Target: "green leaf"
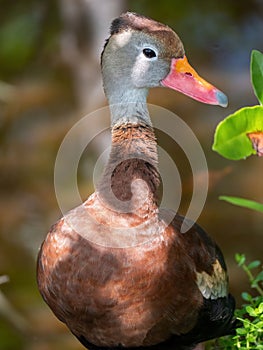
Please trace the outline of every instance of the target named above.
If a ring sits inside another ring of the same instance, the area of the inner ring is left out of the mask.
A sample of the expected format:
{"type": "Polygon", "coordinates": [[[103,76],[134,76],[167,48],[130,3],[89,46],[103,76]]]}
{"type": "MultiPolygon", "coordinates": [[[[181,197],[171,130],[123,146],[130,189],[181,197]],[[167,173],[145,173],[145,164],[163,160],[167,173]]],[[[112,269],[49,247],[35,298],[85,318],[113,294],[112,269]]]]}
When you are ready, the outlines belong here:
{"type": "Polygon", "coordinates": [[[243,265],[244,264],[246,259],[245,254],[241,254],[237,253],[235,255],[235,259],[239,266],[243,265]]]}
{"type": "Polygon", "coordinates": [[[262,333],[263,329],[263,321],[259,321],[259,323],[258,321],[256,325],[258,329],[259,330],[257,331],[262,333]]]}
{"type": "Polygon", "coordinates": [[[254,91],[255,94],[262,106],[263,102],[263,55],[260,51],[254,50],[253,50],[251,54],[251,63],[250,67],[251,75],[251,79],[254,91]]]}
{"type": "Polygon", "coordinates": [[[248,293],[246,292],[244,292],[241,294],[243,299],[246,301],[251,301],[252,300],[252,296],[248,293]]]}
{"type": "Polygon", "coordinates": [[[247,208],[261,212],[263,212],[263,204],[250,200],[242,198],[229,196],[220,196],[219,199],[222,200],[223,200],[232,204],[247,208]]]}
{"type": "Polygon", "coordinates": [[[212,148],[215,151],[226,158],[230,159],[235,160],[243,159],[252,154],[256,154],[251,142],[247,135],[248,133],[257,132],[263,131],[263,106],[254,106],[252,107],[245,107],[230,115],[218,124],[215,132],[214,141],[212,148]]]}
{"type": "Polygon", "coordinates": [[[260,313],[263,313],[263,302],[261,303],[260,304],[258,308],[260,313]]]}
{"type": "Polygon", "coordinates": [[[249,306],[246,307],[246,310],[250,316],[255,317],[257,316],[257,313],[255,309],[249,305],[249,306]]]}
{"type": "Polygon", "coordinates": [[[240,335],[244,335],[248,333],[247,332],[244,328],[237,328],[236,331],[236,333],[240,335]]]}
{"type": "MultiPolygon", "coordinates": [[[[249,270],[253,269],[259,266],[260,266],[261,262],[258,260],[254,260],[256,261],[253,261],[250,263],[249,264],[247,267],[249,270]]],[[[263,205],[262,206],[263,208],[263,205]]]]}
{"type": "Polygon", "coordinates": [[[256,276],[255,281],[257,283],[261,281],[263,281],[263,271],[262,271],[256,276]]]}

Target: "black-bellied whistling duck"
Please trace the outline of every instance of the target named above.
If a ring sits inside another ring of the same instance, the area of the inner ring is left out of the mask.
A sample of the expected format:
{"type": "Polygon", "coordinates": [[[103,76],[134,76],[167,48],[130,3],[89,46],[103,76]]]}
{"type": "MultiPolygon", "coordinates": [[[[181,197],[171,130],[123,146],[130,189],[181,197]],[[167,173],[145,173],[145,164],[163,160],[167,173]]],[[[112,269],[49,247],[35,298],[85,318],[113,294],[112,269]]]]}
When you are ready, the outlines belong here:
{"type": "Polygon", "coordinates": [[[111,112],[112,136],[111,154],[98,188],[82,205],[71,211],[57,222],[48,233],[39,253],[37,277],[39,289],[44,299],[58,318],[64,323],[86,348],[93,349],[145,348],[158,349],[200,349],[202,341],[231,333],[234,327],[233,313],[234,309],[234,299],[228,292],[228,279],[223,255],[214,241],[196,224],[183,234],[180,229],[184,218],[174,213],[171,221],[171,211],[159,209],[157,203],[157,191],[160,181],[157,166],[157,146],[146,103],[148,88],[161,86],[170,87],[203,102],[225,106],[228,102],[225,95],[198,76],[188,63],[180,39],[169,27],[138,14],[126,13],[113,21],[110,36],[105,45],[102,55],[102,70],[105,93],[109,101],[111,112]]]}

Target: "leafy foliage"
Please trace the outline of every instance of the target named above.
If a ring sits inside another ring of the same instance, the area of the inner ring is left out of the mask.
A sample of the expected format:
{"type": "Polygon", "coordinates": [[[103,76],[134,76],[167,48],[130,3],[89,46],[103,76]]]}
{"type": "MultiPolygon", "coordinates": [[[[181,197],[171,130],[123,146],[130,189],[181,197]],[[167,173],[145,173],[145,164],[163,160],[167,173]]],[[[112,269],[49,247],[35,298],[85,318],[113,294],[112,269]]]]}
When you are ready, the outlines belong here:
{"type": "Polygon", "coordinates": [[[263,273],[263,268],[258,272],[253,272],[262,267],[261,263],[258,259],[247,264],[245,254],[236,254],[235,259],[238,264],[244,271],[247,275],[250,283],[251,288],[255,289],[257,293],[253,295],[247,292],[242,292],[242,297],[245,302],[240,309],[236,309],[235,315],[240,324],[236,331],[236,335],[232,337],[230,336],[224,337],[213,343],[211,349],[242,350],[254,349],[263,350],[263,273]]]}
{"type": "MultiPolygon", "coordinates": [[[[214,143],[212,148],[224,157],[233,160],[243,159],[252,154],[257,154],[262,157],[263,133],[263,107],[262,105],[258,105],[253,107],[245,107],[230,115],[218,124],[215,134],[214,143]]],[[[250,68],[251,72],[251,79],[255,94],[261,104],[263,101],[263,54],[256,50],[253,50],[251,56],[251,64],[250,68]]],[[[263,212],[263,205],[254,201],[249,200],[236,197],[222,196],[219,198],[230,203],[258,211],[263,212]]]]}
{"type": "MultiPolygon", "coordinates": [[[[260,105],[252,107],[246,107],[241,109],[229,116],[218,125],[215,134],[213,149],[226,158],[234,160],[245,158],[252,154],[262,155],[261,150],[263,139],[263,55],[259,51],[253,50],[251,56],[251,79],[255,94],[259,101],[260,105]]],[[[235,313],[236,318],[239,322],[239,326],[236,330],[236,335],[224,337],[212,343],[212,349],[240,350],[255,349],[263,350],[263,268],[261,263],[258,259],[247,264],[245,254],[236,254],[235,258],[238,264],[248,276],[251,288],[256,290],[256,294],[254,293],[243,292],[242,297],[245,302],[240,309],[237,309],[235,313]],[[261,267],[261,271],[254,272],[261,267]]],[[[236,197],[224,196],[220,196],[220,199],[236,205],[258,211],[263,213],[263,205],[254,201],[236,197]]]]}
{"type": "MultiPolygon", "coordinates": [[[[214,139],[213,150],[217,152],[226,158],[234,160],[243,159],[253,154],[256,154],[255,145],[252,143],[248,134],[253,133],[262,133],[261,137],[263,140],[263,107],[261,104],[253,107],[246,107],[241,109],[230,115],[217,126],[214,139]]],[[[263,54],[253,49],[251,56],[251,78],[255,94],[262,105],[263,99],[263,54]]]]}
{"type": "MultiPolygon", "coordinates": [[[[249,138],[248,139],[247,134],[256,131],[263,131],[263,106],[256,106],[252,107],[245,107],[230,115],[219,124],[216,130],[214,143],[212,148],[226,158],[234,160],[242,159],[256,153],[249,138]]],[[[262,88],[263,91],[263,85],[262,88]]]]}

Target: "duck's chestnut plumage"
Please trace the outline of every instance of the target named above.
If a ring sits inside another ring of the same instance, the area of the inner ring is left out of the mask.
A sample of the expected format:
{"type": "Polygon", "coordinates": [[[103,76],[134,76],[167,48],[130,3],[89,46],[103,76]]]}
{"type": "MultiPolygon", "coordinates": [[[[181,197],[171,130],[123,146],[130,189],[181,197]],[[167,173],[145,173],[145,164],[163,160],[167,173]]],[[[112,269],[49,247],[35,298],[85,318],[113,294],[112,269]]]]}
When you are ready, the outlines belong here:
{"type": "Polygon", "coordinates": [[[222,93],[199,77],[186,60],[182,43],[179,38],[169,27],[137,14],[127,13],[112,22],[110,38],[106,42],[102,56],[102,71],[105,92],[110,104],[112,127],[112,142],[110,158],[95,192],[80,206],[72,210],[52,226],[39,252],[37,276],[39,289],[44,299],[58,318],[64,322],[85,347],[92,349],[117,348],[192,349],[205,340],[231,333],[234,328],[234,299],[228,292],[228,279],[223,255],[214,241],[196,224],[189,223],[189,230],[182,234],[181,226],[187,220],[172,211],[159,209],[157,192],[160,182],[158,170],[157,146],[146,103],[148,88],[156,86],[169,86],[204,102],[225,105],[226,99],[222,93]]]}

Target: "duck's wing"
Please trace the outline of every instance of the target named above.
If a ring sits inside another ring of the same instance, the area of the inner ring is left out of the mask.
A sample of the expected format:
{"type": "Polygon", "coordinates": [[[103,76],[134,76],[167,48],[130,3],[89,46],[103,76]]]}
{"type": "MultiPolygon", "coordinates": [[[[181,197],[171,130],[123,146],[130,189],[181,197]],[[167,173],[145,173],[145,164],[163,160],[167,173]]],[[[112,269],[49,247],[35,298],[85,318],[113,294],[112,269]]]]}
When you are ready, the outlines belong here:
{"type": "Polygon", "coordinates": [[[236,322],[234,318],[235,301],[232,295],[228,291],[228,278],[226,264],[221,250],[211,237],[198,225],[176,214],[170,225],[176,233],[175,237],[177,250],[181,249],[188,258],[194,269],[194,275],[189,276],[190,279],[194,277],[196,286],[202,296],[201,303],[198,307],[198,315],[194,327],[185,334],[175,335],[174,340],[176,344],[180,343],[184,344],[199,343],[206,340],[216,338],[228,334],[232,334],[236,326],[236,322]],[[180,231],[183,223],[189,225],[189,230],[183,233],[180,231]]]}

